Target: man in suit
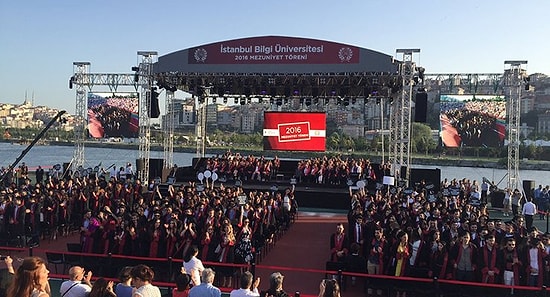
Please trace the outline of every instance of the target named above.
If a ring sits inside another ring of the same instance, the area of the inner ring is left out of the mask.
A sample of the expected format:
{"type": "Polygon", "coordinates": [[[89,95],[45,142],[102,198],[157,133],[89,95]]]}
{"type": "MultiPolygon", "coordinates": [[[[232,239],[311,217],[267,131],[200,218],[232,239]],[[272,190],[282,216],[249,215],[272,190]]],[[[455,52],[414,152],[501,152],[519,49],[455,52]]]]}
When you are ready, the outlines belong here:
{"type": "Polygon", "coordinates": [[[355,217],[355,223],[352,225],[350,225],[350,232],[349,230],[350,238],[350,244],[355,243],[359,244],[360,248],[361,254],[363,254],[365,231],[365,227],[363,223],[363,216],[360,214],[356,214],[355,217]]]}
{"type": "Polygon", "coordinates": [[[19,193],[16,193],[13,202],[10,207],[6,210],[5,214],[7,221],[8,225],[7,225],[10,239],[17,239],[17,246],[24,247],[25,229],[25,225],[26,209],[22,199],[19,195],[19,193]]]}

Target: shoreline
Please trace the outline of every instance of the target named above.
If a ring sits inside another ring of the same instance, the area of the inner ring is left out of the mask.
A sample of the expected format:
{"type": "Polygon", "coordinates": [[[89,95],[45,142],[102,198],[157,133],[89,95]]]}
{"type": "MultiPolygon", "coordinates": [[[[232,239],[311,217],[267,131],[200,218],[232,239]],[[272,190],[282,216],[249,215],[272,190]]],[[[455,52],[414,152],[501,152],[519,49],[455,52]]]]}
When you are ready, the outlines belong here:
{"type": "MultiPolygon", "coordinates": [[[[461,167],[491,168],[507,170],[507,163],[502,159],[491,159],[468,157],[463,158],[443,156],[423,156],[413,155],[411,158],[411,165],[461,167]]],[[[239,152],[242,154],[257,154],[260,152],[267,157],[272,157],[277,156],[283,159],[303,159],[327,155],[345,155],[360,158],[367,158],[376,163],[380,163],[382,159],[381,156],[373,155],[369,155],[362,153],[326,152],[321,153],[313,152],[297,152],[267,151],[255,150],[246,148],[208,147],[207,150],[207,155],[223,154],[229,150],[239,152]]],[[[116,149],[136,149],[140,148],[138,143],[102,142],[97,142],[85,142],[85,146],[90,147],[116,149]]],[[[519,170],[529,170],[550,171],[550,161],[534,160],[528,160],[522,159],[519,165],[519,170]]],[[[196,153],[196,147],[190,147],[174,146],[174,152],[187,153],[196,153]]],[[[63,146],[74,146],[74,142],[58,141],[52,141],[46,144],[38,144],[40,145],[63,146]]],[[[162,151],[164,147],[160,144],[151,144],[151,151],[162,151]]]]}

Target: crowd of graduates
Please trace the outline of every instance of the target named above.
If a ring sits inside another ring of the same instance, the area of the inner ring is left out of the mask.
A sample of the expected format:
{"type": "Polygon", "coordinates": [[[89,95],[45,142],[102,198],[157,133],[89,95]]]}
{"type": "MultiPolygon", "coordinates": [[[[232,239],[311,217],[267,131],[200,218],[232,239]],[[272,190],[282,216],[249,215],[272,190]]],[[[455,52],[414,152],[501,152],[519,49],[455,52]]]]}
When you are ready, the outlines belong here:
{"type": "Polygon", "coordinates": [[[41,238],[53,237],[80,232],[82,252],[102,254],[116,254],[158,258],[172,257],[181,259],[192,245],[199,247],[201,260],[228,263],[251,263],[259,249],[271,241],[278,230],[288,228],[291,217],[296,210],[293,188],[277,190],[243,192],[242,187],[227,187],[219,183],[212,183],[206,187],[190,182],[172,185],[164,192],[154,180],[145,185],[132,176],[110,177],[103,175],[78,177],[69,174],[58,177],[49,177],[36,183],[28,179],[19,180],[15,179],[0,191],[0,208],[2,216],[1,230],[6,237],[17,242],[7,242],[19,246],[38,245],[41,238]]]}
{"type": "MultiPolygon", "coordinates": [[[[1,232],[8,238],[21,240],[20,245],[38,244],[40,238],[64,234],[72,231],[81,233],[81,250],[88,253],[129,255],[156,258],[182,258],[193,245],[199,247],[198,257],[204,261],[231,263],[252,263],[257,250],[270,241],[277,230],[288,228],[292,216],[297,209],[293,188],[244,192],[240,186],[224,187],[222,183],[202,185],[191,183],[171,185],[165,192],[152,180],[145,184],[132,176],[108,178],[99,174],[93,177],[79,177],[64,175],[33,182],[28,179],[15,179],[0,191],[1,232]]],[[[540,286],[548,282],[550,267],[550,234],[543,234],[531,224],[526,226],[526,217],[521,204],[515,205],[509,221],[504,222],[490,218],[487,208],[487,187],[466,179],[441,182],[440,191],[436,193],[425,183],[418,183],[412,190],[404,189],[392,191],[381,189],[371,192],[361,189],[350,193],[351,201],[347,224],[338,224],[330,239],[331,261],[344,263],[352,271],[398,276],[429,277],[490,283],[517,284],[540,286]],[[482,203],[472,203],[481,199],[482,203]]],[[[225,172],[253,179],[261,164],[279,161],[236,154],[229,154],[207,160],[205,168],[221,175],[225,172]]],[[[345,168],[345,173],[376,179],[370,172],[374,172],[369,160],[333,157],[298,161],[298,167],[305,178],[318,168],[345,168]]],[[[272,174],[263,176],[267,181],[272,174]]]]}
{"type": "Polygon", "coordinates": [[[419,184],[411,191],[379,191],[372,193],[361,191],[352,193],[351,204],[347,224],[341,223],[336,226],[336,231],[330,236],[330,265],[339,264],[346,271],[383,275],[418,277],[513,285],[525,285],[539,287],[548,284],[550,273],[550,234],[540,232],[532,223],[526,227],[526,218],[532,219],[534,206],[530,197],[524,197],[523,204],[515,208],[509,221],[490,218],[486,203],[473,203],[472,197],[481,197],[481,187],[467,179],[442,182],[440,194],[431,195],[425,185],[419,184]]]}

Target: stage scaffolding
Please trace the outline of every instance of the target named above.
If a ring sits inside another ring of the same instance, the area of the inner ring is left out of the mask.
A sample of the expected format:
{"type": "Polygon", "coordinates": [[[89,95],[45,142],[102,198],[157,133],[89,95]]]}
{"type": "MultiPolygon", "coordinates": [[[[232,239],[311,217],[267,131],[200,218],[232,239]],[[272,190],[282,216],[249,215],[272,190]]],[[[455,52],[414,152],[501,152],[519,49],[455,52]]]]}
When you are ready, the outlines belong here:
{"type": "Polygon", "coordinates": [[[455,93],[460,89],[472,94],[502,94],[504,89],[508,98],[508,187],[518,188],[520,103],[521,91],[527,72],[521,68],[528,61],[505,61],[510,67],[504,74],[486,73],[427,74],[419,81],[419,68],[413,60],[413,54],[419,53],[420,49],[398,49],[396,53],[402,55],[398,73],[373,72],[317,73],[303,74],[271,73],[153,73],[153,67],[158,53],[151,51],[137,53],[141,61],[133,73],[106,74],[90,73],[90,62],[74,62],[74,75],[70,78],[69,87],[76,86],[75,145],[72,168],[83,167],[85,162],[84,151],[87,119],[86,108],[87,93],[95,86],[106,86],[114,93],[119,87],[130,86],[140,91],[139,130],[139,147],[138,158],[144,161],[138,171],[138,177],[144,181],[148,181],[150,152],[151,124],[148,109],[151,103],[152,88],[156,85],[166,89],[164,122],[162,126],[163,132],[164,168],[171,168],[174,164],[173,154],[175,118],[173,114],[175,90],[181,90],[192,94],[197,114],[197,157],[205,156],[207,104],[214,98],[222,98],[226,104],[229,96],[233,96],[233,100],[244,100],[247,105],[253,96],[266,103],[267,110],[279,110],[282,104],[291,104],[296,100],[309,102],[308,110],[329,110],[331,102],[341,104],[347,101],[355,100],[366,105],[372,103],[376,99],[380,114],[380,130],[384,130],[383,104],[387,104],[389,117],[388,126],[390,141],[387,158],[392,167],[391,174],[407,186],[410,178],[410,160],[411,116],[413,97],[419,87],[449,94],[455,93]]]}

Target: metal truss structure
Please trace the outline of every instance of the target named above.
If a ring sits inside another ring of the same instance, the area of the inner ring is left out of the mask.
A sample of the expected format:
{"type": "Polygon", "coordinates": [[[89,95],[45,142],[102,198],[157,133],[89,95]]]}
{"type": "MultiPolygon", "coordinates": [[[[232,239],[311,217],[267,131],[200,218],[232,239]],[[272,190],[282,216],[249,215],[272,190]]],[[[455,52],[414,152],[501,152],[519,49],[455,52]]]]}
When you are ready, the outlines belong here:
{"type": "Polygon", "coordinates": [[[86,120],[86,86],[91,87],[89,83],[89,72],[90,62],[73,62],[73,71],[74,73],[69,82],[69,87],[71,88],[76,84],[76,103],[74,129],[74,147],[72,163],[75,168],[84,167],[84,147],[86,120]]]}
{"type": "Polygon", "coordinates": [[[508,139],[507,172],[508,174],[507,187],[512,189],[521,188],[519,176],[520,119],[521,111],[520,107],[521,97],[521,93],[527,76],[526,71],[521,67],[527,64],[527,61],[505,61],[505,69],[504,73],[459,74],[425,74],[424,86],[428,89],[433,91],[437,91],[441,94],[455,94],[461,92],[468,94],[475,94],[480,95],[484,94],[499,95],[503,95],[507,97],[507,110],[508,116],[507,123],[508,139]]]}
{"type": "Polygon", "coordinates": [[[392,173],[397,178],[403,177],[407,186],[410,178],[410,153],[411,121],[411,106],[413,91],[414,79],[417,74],[416,65],[413,60],[413,53],[420,53],[420,49],[397,49],[396,54],[402,54],[402,64],[400,65],[399,74],[401,78],[402,87],[400,96],[394,100],[390,117],[390,145],[392,145],[388,158],[392,166],[392,173]],[[404,174],[401,170],[405,170],[404,174]]]}
{"type": "Polygon", "coordinates": [[[524,84],[524,80],[527,78],[526,71],[521,67],[527,64],[527,61],[504,61],[505,67],[509,67],[504,74],[506,90],[506,94],[508,95],[507,105],[508,115],[508,188],[513,189],[519,189],[521,188],[519,180],[519,157],[520,135],[520,116],[521,112],[520,105],[521,94],[524,84]]]}
{"type": "Polygon", "coordinates": [[[143,159],[146,168],[142,168],[138,173],[138,177],[144,180],[148,180],[148,173],[150,149],[150,124],[148,112],[148,108],[150,104],[151,88],[153,83],[152,76],[152,66],[157,52],[137,52],[143,58],[138,71],[134,74],[115,74],[89,73],[90,62],[74,62],[74,75],[70,78],[69,87],[76,86],[76,96],[75,133],[75,147],[72,165],[75,169],[84,166],[85,161],[84,148],[84,144],[86,137],[86,109],[87,91],[91,91],[94,86],[106,86],[113,92],[117,91],[119,86],[131,86],[137,89],[141,87],[140,106],[139,118],[140,124],[139,136],[140,135],[139,158],[143,159]]]}
{"type": "Polygon", "coordinates": [[[166,90],[165,101],[166,115],[163,120],[162,124],[164,133],[163,143],[164,155],[164,168],[172,168],[174,165],[174,160],[173,156],[174,148],[174,137],[175,117],[176,115],[174,105],[174,92],[171,90],[166,90]]]}
{"type": "Polygon", "coordinates": [[[141,168],[138,168],[137,173],[138,178],[144,182],[148,182],[149,176],[150,150],[150,146],[151,132],[149,110],[151,105],[152,87],[154,82],[153,79],[153,64],[157,56],[157,52],[153,51],[139,51],[138,54],[141,58],[138,68],[139,85],[141,89],[139,116],[139,150],[138,157],[143,163],[141,168]]]}
{"type": "Polygon", "coordinates": [[[502,94],[503,90],[503,73],[478,73],[480,74],[469,73],[439,74],[435,73],[433,74],[425,74],[425,78],[422,85],[428,90],[435,90],[442,94],[455,94],[461,92],[472,94],[502,94]]]}
{"type": "Polygon", "coordinates": [[[159,84],[172,86],[195,95],[203,95],[208,88],[213,96],[215,94],[221,97],[225,95],[264,96],[275,97],[279,96],[288,97],[294,96],[307,97],[332,97],[336,96],[363,97],[368,97],[374,89],[380,91],[385,88],[401,88],[399,76],[394,73],[380,72],[348,72],[344,73],[281,74],[263,73],[156,73],[154,79],[159,84]]]}
{"type": "Polygon", "coordinates": [[[299,98],[310,101],[323,99],[327,101],[333,98],[367,98],[375,94],[389,94],[397,92],[401,87],[401,77],[395,73],[379,72],[318,73],[304,74],[270,73],[156,73],[154,79],[157,84],[165,87],[179,89],[195,95],[197,99],[195,107],[197,114],[196,137],[196,157],[204,157],[206,145],[206,127],[207,109],[209,98],[236,96],[237,100],[249,100],[249,97],[259,97],[268,101],[272,101],[271,108],[277,108],[275,101],[283,101],[288,102],[292,99],[299,98]]]}

